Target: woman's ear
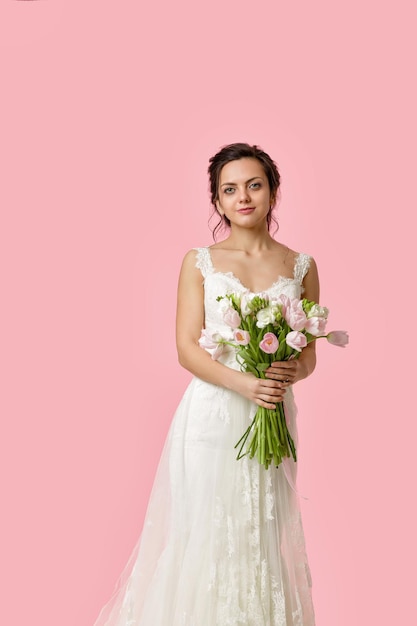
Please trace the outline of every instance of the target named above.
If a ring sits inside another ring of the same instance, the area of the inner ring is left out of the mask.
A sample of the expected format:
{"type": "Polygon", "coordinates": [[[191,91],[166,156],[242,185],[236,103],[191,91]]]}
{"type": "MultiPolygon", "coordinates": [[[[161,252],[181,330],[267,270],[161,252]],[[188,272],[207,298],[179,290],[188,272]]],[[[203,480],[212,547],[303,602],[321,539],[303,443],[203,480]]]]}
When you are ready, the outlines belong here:
{"type": "Polygon", "coordinates": [[[221,207],[219,200],[216,200],[216,207],[218,212],[222,217],[224,214],[224,212],[222,208],[221,207]]]}

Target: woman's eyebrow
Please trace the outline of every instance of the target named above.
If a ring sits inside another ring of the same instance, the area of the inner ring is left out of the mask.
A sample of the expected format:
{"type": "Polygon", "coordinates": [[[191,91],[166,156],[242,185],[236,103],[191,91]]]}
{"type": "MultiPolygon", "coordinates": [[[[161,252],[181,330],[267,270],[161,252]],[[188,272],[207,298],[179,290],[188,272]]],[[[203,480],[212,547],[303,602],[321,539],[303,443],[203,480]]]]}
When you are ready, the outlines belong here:
{"type": "MultiPolygon", "coordinates": [[[[221,187],[226,186],[224,185],[231,186],[236,185],[236,183],[231,182],[221,183],[221,187]]],[[[247,180],[246,183],[248,183],[258,178],[262,180],[262,177],[258,176],[256,176],[247,180]]]]}

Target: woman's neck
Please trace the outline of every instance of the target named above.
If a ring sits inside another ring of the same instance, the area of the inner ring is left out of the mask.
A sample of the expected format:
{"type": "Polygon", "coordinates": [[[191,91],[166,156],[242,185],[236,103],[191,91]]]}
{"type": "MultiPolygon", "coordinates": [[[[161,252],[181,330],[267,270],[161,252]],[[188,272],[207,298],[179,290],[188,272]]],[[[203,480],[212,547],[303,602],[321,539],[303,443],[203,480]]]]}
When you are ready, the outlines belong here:
{"type": "Polygon", "coordinates": [[[256,253],[265,250],[271,249],[277,245],[277,243],[271,236],[267,230],[259,232],[255,232],[251,230],[240,229],[237,231],[233,229],[230,234],[222,243],[224,247],[228,247],[232,249],[241,250],[248,252],[256,253]]]}

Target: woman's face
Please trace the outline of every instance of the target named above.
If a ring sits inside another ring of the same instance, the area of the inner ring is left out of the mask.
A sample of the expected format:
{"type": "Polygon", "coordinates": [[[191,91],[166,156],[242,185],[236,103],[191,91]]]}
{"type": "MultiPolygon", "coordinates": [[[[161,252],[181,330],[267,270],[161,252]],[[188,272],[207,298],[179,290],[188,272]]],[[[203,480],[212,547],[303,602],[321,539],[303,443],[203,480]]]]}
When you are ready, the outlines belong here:
{"type": "Polygon", "coordinates": [[[262,165],[256,158],[249,157],[232,161],[226,164],[220,172],[218,196],[216,203],[217,211],[229,219],[232,225],[238,225],[246,228],[255,226],[265,221],[274,199],[271,195],[268,180],[262,165]]]}

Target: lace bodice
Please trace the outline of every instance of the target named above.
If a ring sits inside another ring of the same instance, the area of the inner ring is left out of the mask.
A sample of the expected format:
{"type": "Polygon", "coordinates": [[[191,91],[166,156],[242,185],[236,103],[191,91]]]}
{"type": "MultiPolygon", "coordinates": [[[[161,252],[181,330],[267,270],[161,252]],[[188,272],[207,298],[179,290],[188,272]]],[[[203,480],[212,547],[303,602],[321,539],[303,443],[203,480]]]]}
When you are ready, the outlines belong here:
{"type": "MultiPolygon", "coordinates": [[[[216,270],[213,265],[209,248],[196,248],[196,267],[201,271],[204,281],[205,328],[223,333],[227,333],[231,329],[224,324],[219,304],[215,299],[220,295],[224,295],[228,293],[242,293],[246,291],[253,295],[257,295],[244,286],[238,278],[231,272],[221,272],[216,270]]],[[[304,253],[298,253],[295,260],[293,277],[278,276],[276,281],[263,293],[276,297],[282,293],[291,297],[300,298],[304,291],[303,280],[310,266],[311,257],[304,253]]]]}

